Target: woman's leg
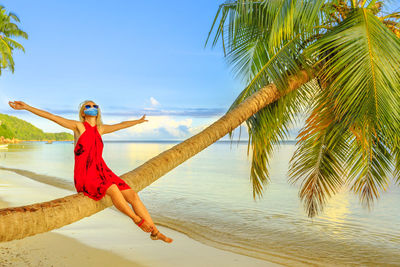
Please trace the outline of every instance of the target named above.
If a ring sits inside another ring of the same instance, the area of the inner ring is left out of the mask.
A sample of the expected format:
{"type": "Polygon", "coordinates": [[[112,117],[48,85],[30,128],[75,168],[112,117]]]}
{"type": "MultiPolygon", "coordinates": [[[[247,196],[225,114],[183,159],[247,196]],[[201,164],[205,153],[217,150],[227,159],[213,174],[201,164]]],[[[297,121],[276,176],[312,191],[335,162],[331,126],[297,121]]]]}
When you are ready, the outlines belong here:
{"type": "MultiPolygon", "coordinates": [[[[148,211],[140,199],[138,194],[137,193],[137,192],[132,189],[124,189],[126,190],[121,190],[121,192],[126,201],[130,203],[136,214],[143,218],[150,223],[153,227],[152,235],[158,232],[158,230],[151,217],[148,211]]],[[[158,237],[164,241],[169,243],[173,241],[173,240],[160,233],[158,233],[158,237]]]]}
{"type": "MultiPolygon", "coordinates": [[[[123,195],[117,186],[117,185],[113,184],[106,190],[106,194],[110,196],[115,207],[122,212],[131,218],[134,222],[138,221],[138,217],[135,213],[129,206],[123,195]]],[[[150,232],[154,229],[150,226],[152,226],[152,223],[148,223],[144,222],[141,226],[141,229],[146,232],[150,232]]]]}

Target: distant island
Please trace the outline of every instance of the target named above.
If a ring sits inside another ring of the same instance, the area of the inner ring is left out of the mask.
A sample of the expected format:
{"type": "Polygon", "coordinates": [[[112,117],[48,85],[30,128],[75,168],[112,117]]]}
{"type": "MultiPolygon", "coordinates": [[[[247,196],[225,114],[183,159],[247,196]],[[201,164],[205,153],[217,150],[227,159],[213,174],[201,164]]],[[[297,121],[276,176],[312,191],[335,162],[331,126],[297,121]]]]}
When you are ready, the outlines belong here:
{"type": "Polygon", "coordinates": [[[57,133],[46,133],[42,130],[36,127],[30,123],[16,117],[5,114],[0,114],[0,144],[9,143],[17,143],[23,141],[73,141],[74,139],[73,135],[69,133],[65,132],[57,133]]]}

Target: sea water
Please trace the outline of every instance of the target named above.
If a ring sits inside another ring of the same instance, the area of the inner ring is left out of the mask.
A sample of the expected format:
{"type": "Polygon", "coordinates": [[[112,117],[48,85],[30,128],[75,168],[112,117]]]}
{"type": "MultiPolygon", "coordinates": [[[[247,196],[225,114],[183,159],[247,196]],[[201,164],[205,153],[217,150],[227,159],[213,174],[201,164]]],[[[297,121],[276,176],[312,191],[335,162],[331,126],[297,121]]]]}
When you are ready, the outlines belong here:
{"type": "MultiPolygon", "coordinates": [[[[247,156],[247,142],[218,141],[186,161],[141,191],[139,195],[156,223],[180,231],[201,242],[223,249],[263,259],[281,259],[282,263],[297,263],[325,265],[400,265],[400,188],[392,182],[387,192],[383,192],[371,211],[361,206],[358,196],[346,189],[331,198],[323,213],[312,219],[308,218],[298,195],[299,185],[290,185],[287,180],[288,163],[295,149],[295,142],[284,142],[271,160],[270,173],[271,181],[266,187],[261,199],[253,199],[252,186],[250,179],[251,156],[247,156]]],[[[0,150],[0,166],[31,171],[73,184],[73,171],[74,165],[73,142],[55,142],[48,144],[41,142],[23,142],[18,144],[10,144],[7,149],[0,150]]],[[[174,141],[104,141],[103,157],[106,163],[118,176],[134,169],[153,157],[179,143],[174,141]]]]}

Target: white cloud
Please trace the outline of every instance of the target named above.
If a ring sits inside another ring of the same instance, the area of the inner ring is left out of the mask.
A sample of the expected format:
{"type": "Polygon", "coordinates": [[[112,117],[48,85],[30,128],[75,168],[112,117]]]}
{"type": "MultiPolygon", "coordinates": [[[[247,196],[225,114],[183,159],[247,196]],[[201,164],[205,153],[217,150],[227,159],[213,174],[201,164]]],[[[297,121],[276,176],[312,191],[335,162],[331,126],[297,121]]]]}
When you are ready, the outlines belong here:
{"type": "MultiPolygon", "coordinates": [[[[147,121],[119,131],[110,134],[104,135],[105,139],[113,140],[118,139],[124,140],[135,139],[145,140],[156,139],[164,140],[171,139],[185,139],[190,137],[197,132],[203,128],[201,127],[192,127],[193,120],[189,118],[178,120],[174,119],[169,116],[146,116],[147,121]]],[[[117,123],[117,121],[113,120],[108,120],[107,123],[117,123]]],[[[135,120],[138,118],[134,117],[127,120],[135,120]]]]}
{"type": "MultiPolygon", "coordinates": [[[[198,126],[199,120],[195,126],[192,118],[177,119],[173,117],[165,115],[163,116],[146,116],[147,122],[142,123],[113,133],[107,134],[103,136],[104,140],[184,140],[197,134],[220,118],[215,116],[206,120],[202,120],[198,126]]],[[[247,126],[242,123],[242,127],[241,140],[247,136],[247,126]]],[[[119,123],[121,121],[115,120],[108,120],[104,123],[109,124],[119,123]]],[[[239,134],[239,127],[234,130],[234,137],[237,138],[239,134]]],[[[135,120],[138,118],[130,118],[127,120],[135,120]]],[[[230,138],[228,136],[222,139],[225,140],[230,138]]]]}
{"type": "Polygon", "coordinates": [[[161,104],[155,99],[156,98],[151,97],[150,96],[150,101],[152,106],[156,106],[161,104]]]}

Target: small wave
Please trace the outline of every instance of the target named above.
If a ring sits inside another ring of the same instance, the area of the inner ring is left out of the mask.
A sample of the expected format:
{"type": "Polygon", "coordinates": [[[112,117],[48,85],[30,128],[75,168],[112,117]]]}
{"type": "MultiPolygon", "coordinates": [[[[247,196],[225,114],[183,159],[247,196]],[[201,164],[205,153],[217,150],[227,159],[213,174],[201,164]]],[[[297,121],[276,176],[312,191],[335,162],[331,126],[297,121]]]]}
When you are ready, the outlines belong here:
{"type": "Polygon", "coordinates": [[[259,259],[287,266],[330,266],[329,264],[315,261],[316,260],[305,258],[301,258],[297,255],[293,256],[273,251],[267,251],[259,249],[258,248],[241,243],[233,233],[230,234],[217,231],[208,227],[194,222],[182,221],[175,218],[170,218],[156,214],[152,215],[153,221],[157,224],[182,233],[193,239],[198,241],[206,245],[212,246],[216,248],[259,259]]]}
{"type": "MultiPolygon", "coordinates": [[[[379,248],[370,243],[365,244],[356,240],[351,241],[347,240],[345,241],[332,238],[328,239],[320,238],[313,236],[307,237],[306,233],[300,233],[296,236],[284,229],[280,232],[276,229],[258,228],[248,229],[247,235],[243,235],[243,232],[239,231],[236,226],[229,230],[223,231],[217,230],[211,225],[189,220],[181,220],[160,215],[161,211],[152,211],[152,218],[155,223],[180,232],[195,240],[207,245],[236,253],[283,265],[292,266],[337,266],[339,263],[345,265],[367,265],[371,266],[392,264],[399,261],[398,246],[387,246],[385,249],[379,248]],[[329,252],[328,257],[325,252],[329,252]]],[[[220,223],[218,219],[214,220],[211,217],[209,222],[220,223]]],[[[386,237],[386,240],[391,237],[386,237]]]]}

